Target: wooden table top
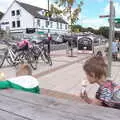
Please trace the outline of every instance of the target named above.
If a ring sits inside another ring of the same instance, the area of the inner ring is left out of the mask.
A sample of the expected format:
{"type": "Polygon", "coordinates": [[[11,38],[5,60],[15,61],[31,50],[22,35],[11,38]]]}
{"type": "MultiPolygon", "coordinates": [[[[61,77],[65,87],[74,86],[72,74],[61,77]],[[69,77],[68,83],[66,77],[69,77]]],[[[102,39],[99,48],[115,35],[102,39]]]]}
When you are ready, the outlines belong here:
{"type": "Polygon", "coordinates": [[[34,94],[26,92],[16,90],[8,89],[5,90],[1,90],[0,93],[0,120],[120,120],[120,111],[116,109],[101,107],[93,105],[89,105],[84,103],[75,102],[68,100],[58,99],[48,96],[38,94],[34,94]]]}

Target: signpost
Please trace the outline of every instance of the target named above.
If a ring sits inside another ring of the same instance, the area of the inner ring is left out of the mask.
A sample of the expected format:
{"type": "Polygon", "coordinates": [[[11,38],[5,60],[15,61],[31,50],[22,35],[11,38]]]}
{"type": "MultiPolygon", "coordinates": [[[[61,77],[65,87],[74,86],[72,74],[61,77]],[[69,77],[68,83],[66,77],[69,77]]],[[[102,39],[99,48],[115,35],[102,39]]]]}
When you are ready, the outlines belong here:
{"type": "Polygon", "coordinates": [[[116,23],[120,23],[120,18],[116,18],[114,19],[116,23]]]}
{"type": "Polygon", "coordinates": [[[110,11],[109,15],[102,15],[98,17],[103,18],[109,17],[109,44],[108,57],[108,77],[111,78],[111,72],[112,58],[112,42],[114,38],[114,26],[120,27],[120,25],[118,26],[118,23],[120,23],[120,19],[116,18],[118,19],[114,19],[115,15],[115,9],[113,3],[113,2],[114,1],[110,0],[110,11]],[[115,21],[117,21],[117,24],[116,23],[115,25],[115,21]]]}
{"type": "Polygon", "coordinates": [[[116,28],[120,28],[120,18],[116,18],[114,19],[115,25],[116,28]]]}
{"type": "Polygon", "coordinates": [[[113,2],[114,1],[110,0],[110,16],[109,20],[110,18],[109,27],[109,44],[108,57],[108,77],[111,78],[111,72],[112,58],[112,43],[114,36],[114,21],[115,13],[115,9],[113,3],[113,2]]]}
{"type": "Polygon", "coordinates": [[[103,18],[110,17],[110,15],[101,15],[98,17],[103,18]]]}
{"type": "Polygon", "coordinates": [[[50,56],[50,38],[49,40],[50,34],[50,30],[49,25],[50,27],[50,15],[49,4],[49,0],[48,1],[48,53],[50,56]]]}

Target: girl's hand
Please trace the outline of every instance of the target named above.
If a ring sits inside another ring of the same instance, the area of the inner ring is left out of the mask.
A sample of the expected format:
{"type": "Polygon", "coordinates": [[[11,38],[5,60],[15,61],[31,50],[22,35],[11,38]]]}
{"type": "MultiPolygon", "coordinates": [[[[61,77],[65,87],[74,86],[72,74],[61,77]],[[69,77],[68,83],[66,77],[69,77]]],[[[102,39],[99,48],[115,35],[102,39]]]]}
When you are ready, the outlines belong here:
{"type": "Polygon", "coordinates": [[[84,92],[80,94],[80,96],[83,100],[89,104],[93,104],[97,105],[102,106],[102,101],[101,101],[97,99],[90,99],[87,94],[85,90],[84,92]]]}
{"type": "Polygon", "coordinates": [[[91,100],[88,96],[86,91],[80,93],[80,97],[86,102],[89,104],[91,103],[91,100]]]}

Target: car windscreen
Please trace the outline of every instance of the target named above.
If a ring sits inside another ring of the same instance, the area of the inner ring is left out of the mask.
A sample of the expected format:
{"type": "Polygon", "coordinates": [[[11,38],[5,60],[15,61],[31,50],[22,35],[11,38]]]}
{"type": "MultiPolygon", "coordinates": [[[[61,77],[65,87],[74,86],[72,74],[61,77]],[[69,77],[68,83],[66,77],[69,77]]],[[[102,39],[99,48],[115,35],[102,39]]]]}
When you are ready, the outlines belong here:
{"type": "Polygon", "coordinates": [[[84,38],[85,37],[79,39],[79,44],[87,45],[91,45],[92,44],[92,40],[89,38],[86,37],[84,38]]]}

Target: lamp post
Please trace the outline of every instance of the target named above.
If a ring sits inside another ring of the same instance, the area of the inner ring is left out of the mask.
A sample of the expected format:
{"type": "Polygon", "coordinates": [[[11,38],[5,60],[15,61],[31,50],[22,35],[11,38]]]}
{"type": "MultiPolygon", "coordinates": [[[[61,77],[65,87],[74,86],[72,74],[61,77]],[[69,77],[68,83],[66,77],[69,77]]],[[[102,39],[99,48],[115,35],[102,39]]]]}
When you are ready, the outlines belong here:
{"type": "MultiPolygon", "coordinates": [[[[72,36],[72,18],[71,17],[72,17],[71,13],[72,15],[71,11],[71,7],[70,5],[70,24],[71,28],[70,26],[71,32],[71,38],[72,36]]],[[[73,57],[73,37],[71,40],[71,57],[73,57]]]]}
{"type": "Polygon", "coordinates": [[[69,42],[70,42],[70,56],[68,57],[73,57],[73,44],[72,31],[72,17],[71,19],[72,16],[71,5],[69,5],[70,15],[70,32],[71,38],[69,42]]]}
{"type": "Polygon", "coordinates": [[[50,19],[49,6],[49,0],[48,1],[48,53],[50,56],[50,41],[51,39],[49,26],[50,24],[50,19]]]}
{"type": "Polygon", "coordinates": [[[114,7],[113,2],[114,1],[110,0],[110,16],[109,20],[110,18],[109,23],[109,45],[108,58],[108,77],[111,78],[111,72],[112,58],[112,43],[114,36],[114,23],[115,11],[114,7]]]}

